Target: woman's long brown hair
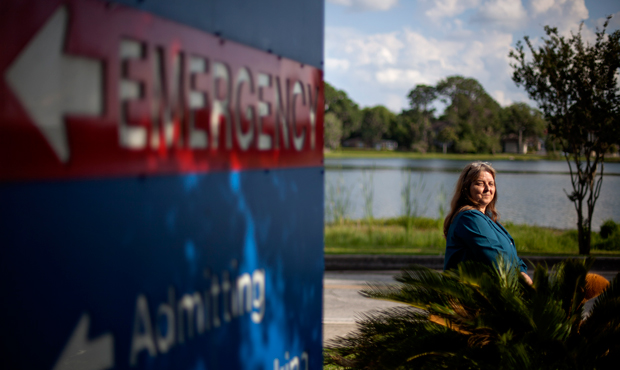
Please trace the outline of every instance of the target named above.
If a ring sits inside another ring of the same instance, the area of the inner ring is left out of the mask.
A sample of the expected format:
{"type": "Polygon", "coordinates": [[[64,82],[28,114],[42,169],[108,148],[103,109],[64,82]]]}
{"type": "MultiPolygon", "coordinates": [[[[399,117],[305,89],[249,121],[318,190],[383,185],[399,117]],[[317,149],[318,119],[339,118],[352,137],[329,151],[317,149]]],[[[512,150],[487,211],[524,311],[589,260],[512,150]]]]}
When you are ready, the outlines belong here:
{"type": "MultiPolygon", "coordinates": [[[[478,179],[483,171],[490,173],[495,181],[496,172],[489,163],[476,161],[467,165],[461,173],[455,187],[455,192],[452,199],[449,212],[444,221],[444,228],[443,226],[444,237],[446,237],[450,226],[455,216],[460,212],[471,209],[477,209],[477,202],[471,198],[470,191],[471,184],[478,179]]],[[[493,221],[497,222],[500,216],[495,207],[498,195],[496,186],[493,200],[486,206],[486,213],[493,221]]]]}

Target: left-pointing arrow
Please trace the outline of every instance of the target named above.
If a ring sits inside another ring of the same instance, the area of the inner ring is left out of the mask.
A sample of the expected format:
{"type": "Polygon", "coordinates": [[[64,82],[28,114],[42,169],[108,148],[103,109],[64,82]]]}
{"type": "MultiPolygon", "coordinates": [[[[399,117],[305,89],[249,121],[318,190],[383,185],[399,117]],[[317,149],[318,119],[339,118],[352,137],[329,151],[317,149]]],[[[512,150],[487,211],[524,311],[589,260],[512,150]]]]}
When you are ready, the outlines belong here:
{"type": "Polygon", "coordinates": [[[74,370],[78,369],[85,370],[104,370],[114,367],[114,340],[112,334],[107,333],[93,340],[88,341],[88,332],[90,321],[89,314],[83,313],[76,327],[54,367],[53,370],[74,370]]]}
{"type": "Polygon", "coordinates": [[[64,114],[101,115],[103,105],[102,90],[102,65],[100,61],[62,54],[68,19],[68,10],[61,6],[29,42],[6,72],[5,79],[24,106],[32,120],[46,138],[61,162],[67,162],[70,154],[64,122],[64,114]]]}

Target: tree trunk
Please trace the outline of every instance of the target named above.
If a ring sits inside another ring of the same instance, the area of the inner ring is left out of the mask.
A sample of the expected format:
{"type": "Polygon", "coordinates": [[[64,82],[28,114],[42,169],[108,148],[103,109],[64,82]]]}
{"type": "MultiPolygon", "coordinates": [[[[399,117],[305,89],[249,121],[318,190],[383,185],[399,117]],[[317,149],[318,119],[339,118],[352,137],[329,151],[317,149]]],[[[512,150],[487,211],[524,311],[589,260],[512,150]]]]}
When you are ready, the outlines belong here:
{"type": "MultiPolygon", "coordinates": [[[[579,160],[578,154],[574,156],[575,171],[573,171],[569,154],[564,154],[569,167],[573,189],[573,193],[566,195],[574,204],[578,219],[577,222],[579,255],[589,255],[591,247],[591,221],[595,203],[599,193],[593,189],[592,182],[583,180],[584,176],[591,172],[590,163],[588,163],[587,168],[583,169],[579,160]],[[588,209],[587,212],[587,217],[584,217],[583,201],[588,191],[591,198],[587,202],[588,209]]],[[[565,148],[565,153],[568,153],[565,148]]]]}
{"type": "MultiPolygon", "coordinates": [[[[591,247],[591,232],[589,227],[582,222],[584,220],[579,220],[578,225],[578,232],[579,254],[582,255],[589,255],[591,247]]],[[[582,219],[581,215],[579,218],[582,219]]]]}
{"type": "Polygon", "coordinates": [[[591,233],[589,229],[585,228],[583,228],[581,237],[580,246],[579,245],[581,255],[590,255],[591,245],[591,233]]]}

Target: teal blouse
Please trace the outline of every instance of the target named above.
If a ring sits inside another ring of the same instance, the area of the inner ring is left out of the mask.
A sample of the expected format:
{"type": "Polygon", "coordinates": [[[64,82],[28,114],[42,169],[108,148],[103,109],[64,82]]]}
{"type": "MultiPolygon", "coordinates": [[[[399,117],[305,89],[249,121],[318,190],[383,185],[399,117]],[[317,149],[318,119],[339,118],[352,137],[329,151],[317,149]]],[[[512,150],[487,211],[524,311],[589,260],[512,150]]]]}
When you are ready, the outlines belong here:
{"type": "Polygon", "coordinates": [[[467,210],[457,214],[449,228],[446,240],[446,250],[444,262],[444,270],[455,268],[459,262],[469,260],[479,261],[495,266],[500,255],[504,257],[505,262],[516,264],[522,272],[527,272],[527,265],[518,257],[513,238],[501,224],[495,222],[478,210],[467,210]]]}

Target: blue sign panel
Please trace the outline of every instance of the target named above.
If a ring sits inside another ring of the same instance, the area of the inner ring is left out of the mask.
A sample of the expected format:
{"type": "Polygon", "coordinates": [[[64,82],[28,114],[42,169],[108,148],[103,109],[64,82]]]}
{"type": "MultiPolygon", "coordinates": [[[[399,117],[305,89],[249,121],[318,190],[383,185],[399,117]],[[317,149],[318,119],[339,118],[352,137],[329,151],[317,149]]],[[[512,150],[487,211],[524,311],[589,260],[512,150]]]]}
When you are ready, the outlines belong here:
{"type": "Polygon", "coordinates": [[[322,280],[323,262],[322,241],[322,169],[308,169],[239,172],[123,179],[64,181],[8,184],[0,185],[0,270],[4,299],[1,316],[3,361],[10,369],[96,369],[119,368],[168,369],[316,369],[322,367],[322,280]]]}

